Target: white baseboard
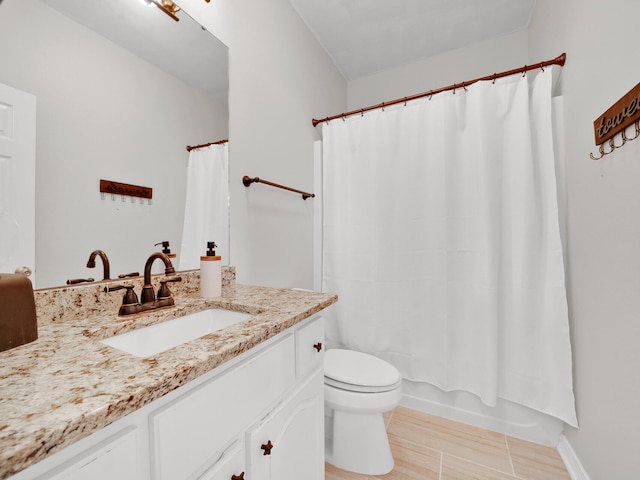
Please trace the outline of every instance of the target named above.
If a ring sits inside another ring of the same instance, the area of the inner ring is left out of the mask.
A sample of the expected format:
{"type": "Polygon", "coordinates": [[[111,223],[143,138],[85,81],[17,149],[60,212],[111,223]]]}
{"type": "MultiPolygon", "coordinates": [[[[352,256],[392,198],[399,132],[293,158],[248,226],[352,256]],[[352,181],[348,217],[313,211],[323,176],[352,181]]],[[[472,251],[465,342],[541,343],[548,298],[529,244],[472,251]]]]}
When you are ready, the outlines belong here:
{"type": "Polygon", "coordinates": [[[572,480],[590,480],[590,479],[575,452],[565,436],[561,434],[557,449],[572,480]]]}

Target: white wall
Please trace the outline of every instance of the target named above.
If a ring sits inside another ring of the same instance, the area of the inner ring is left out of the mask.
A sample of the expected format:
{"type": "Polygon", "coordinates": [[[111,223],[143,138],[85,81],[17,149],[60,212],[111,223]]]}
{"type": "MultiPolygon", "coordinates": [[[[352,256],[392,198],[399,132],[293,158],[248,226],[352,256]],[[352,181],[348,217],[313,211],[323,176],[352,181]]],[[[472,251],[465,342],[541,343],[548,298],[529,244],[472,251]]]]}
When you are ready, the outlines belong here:
{"type": "Polygon", "coordinates": [[[152,244],[169,239],[177,252],[182,230],[186,177],[187,145],[227,137],[227,107],[216,106],[214,100],[81,26],[36,0],[5,0],[0,7],[0,82],[37,95],[36,194],[36,257],[37,287],[59,285],[69,278],[103,277],[99,261],[96,270],[88,270],[85,265],[91,251],[102,248],[109,255],[113,276],[132,271],[142,272],[147,255],[159,249],[152,244]],[[106,179],[153,188],[153,205],[100,199],[99,179],[106,179]]]}
{"type": "Polygon", "coordinates": [[[237,267],[237,282],[280,287],[313,287],[313,199],[303,201],[301,196],[261,184],[244,187],[241,180],[244,175],[256,176],[306,191],[313,191],[313,141],[318,138],[318,133],[311,123],[313,117],[324,116],[343,111],[346,106],[346,83],[342,76],[287,0],[217,0],[208,4],[201,0],[184,0],[180,5],[229,46],[230,66],[230,161],[231,183],[231,263],[237,267]]]}
{"type": "Polygon", "coordinates": [[[568,239],[567,278],[572,333],[576,397],[580,430],[565,429],[566,436],[592,480],[629,480],[640,477],[640,269],[640,138],[599,161],[590,160],[589,152],[598,152],[594,142],[593,121],[640,81],[640,64],[635,51],[639,42],[640,2],[629,0],[564,0],[538,0],[529,30],[531,59],[555,56],[560,49],[567,52],[567,62],[562,74],[561,83],[565,99],[566,158],[568,239]]]}
{"type": "Polygon", "coordinates": [[[523,30],[494,38],[445,53],[422,59],[413,63],[350,81],[348,85],[348,109],[352,110],[423,92],[518,67],[526,63],[528,43],[527,30],[523,30]]]}

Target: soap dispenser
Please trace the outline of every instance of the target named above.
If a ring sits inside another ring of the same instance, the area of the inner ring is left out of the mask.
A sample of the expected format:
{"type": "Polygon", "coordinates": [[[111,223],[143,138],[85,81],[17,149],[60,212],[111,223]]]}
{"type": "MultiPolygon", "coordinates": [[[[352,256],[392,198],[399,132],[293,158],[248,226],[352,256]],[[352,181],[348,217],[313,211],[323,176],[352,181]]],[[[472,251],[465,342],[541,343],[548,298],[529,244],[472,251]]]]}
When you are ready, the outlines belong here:
{"type": "MultiPolygon", "coordinates": [[[[170,241],[163,241],[153,245],[156,246],[161,245],[162,247],[161,253],[165,254],[171,261],[173,266],[175,267],[177,266],[176,259],[177,255],[175,253],[171,253],[170,246],[170,241]]],[[[164,266],[160,263],[156,263],[152,268],[152,274],[161,274],[164,270],[164,266]]]]}
{"type": "Polygon", "coordinates": [[[162,245],[162,253],[166,255],[172,262],[173,263],[176,258],[176,254],[175,253],[171,253],[169,241],[164,241],[153,245],[155,246],[162,245]]]}
{"type": "Polygon", "coordinates": [[[214,248],[218,248],[214,241],[207,242],[207,250],[206,255],[200,257],[200,286],[201,296],[204,298],[216,298],[221,296],[221,257],[216,255],[214,248]]]}

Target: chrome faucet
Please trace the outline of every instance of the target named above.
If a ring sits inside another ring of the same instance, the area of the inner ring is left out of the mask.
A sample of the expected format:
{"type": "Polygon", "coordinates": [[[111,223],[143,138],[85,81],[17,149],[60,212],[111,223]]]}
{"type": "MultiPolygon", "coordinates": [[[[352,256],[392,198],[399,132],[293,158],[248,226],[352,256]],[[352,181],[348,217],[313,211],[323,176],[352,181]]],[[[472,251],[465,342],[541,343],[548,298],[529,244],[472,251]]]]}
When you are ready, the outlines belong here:
{"type": "Polygon", "coordinates": [[[103,266],[103,280],[110,280],[110,267],[108,258],[105,252],[101,250],[96,250],[91,253],[86,265],[87,268],[96,268],[95,259],[97,255],[101,258],[103,266]]]}
{"type": "Polygon", "coordinates": [[[137,296],[133,290],[133,285],[116,285],[105,287],[104,292],[110,292],[126,288],[126,292],[119,310],[119,315],[128,315],[174,305],[175,303],[167,284],[170,282],[177,282],[182,280],[180,276],[175,276],[167,277],[166,275],[174,274],[175,270],[169,258],[164,254],[160,252],[155,252],[147,260],[145,264],[144,275],[144,284],[141,294],[141,300],[139,303],[137,296]],[[160,281],[161,287],[158,289],[157,299],[151,281],[151,267],[156,259],[161,259],[165,265],[165,275],[164,279],[160,281]]]}

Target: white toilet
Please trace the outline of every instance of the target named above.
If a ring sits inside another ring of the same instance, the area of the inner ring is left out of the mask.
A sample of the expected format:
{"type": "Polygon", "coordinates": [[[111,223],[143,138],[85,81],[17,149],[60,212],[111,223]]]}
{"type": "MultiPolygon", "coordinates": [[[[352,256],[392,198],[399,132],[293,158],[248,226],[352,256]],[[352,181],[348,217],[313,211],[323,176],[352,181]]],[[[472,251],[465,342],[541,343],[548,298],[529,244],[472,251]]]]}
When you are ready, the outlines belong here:
{"type": "Polygon", "coordinates": [[[368,354],[349,350],[332,349],[326,351],[324,360],[325,422],[325,458],[327,462],[341,469],[363,474],[374,475],[386,474],[394,468],[394,462],[390,449],[382,413],[393,409],[400,401],[402,393],[401,386],[401,377],[397,369],[383,360],[368,354]]]}

